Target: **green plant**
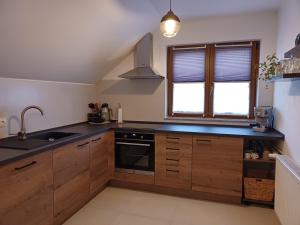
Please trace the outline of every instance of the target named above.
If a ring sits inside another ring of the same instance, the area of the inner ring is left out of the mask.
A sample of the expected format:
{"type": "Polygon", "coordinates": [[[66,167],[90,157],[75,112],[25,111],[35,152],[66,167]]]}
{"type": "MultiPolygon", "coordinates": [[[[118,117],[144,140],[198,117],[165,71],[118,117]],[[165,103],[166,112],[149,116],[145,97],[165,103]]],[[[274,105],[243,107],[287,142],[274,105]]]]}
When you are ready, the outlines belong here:
{"type": "Polygon", "coordinates": [[[270,80],[274,77],[276,76],[276,69],[279,65],[279,61],[275,53],[271,55],[269,55],[267,56],[265,61],[264,62],[259,64],[260,73],[259,75],[259,79],[265,81],[270,80]]]}

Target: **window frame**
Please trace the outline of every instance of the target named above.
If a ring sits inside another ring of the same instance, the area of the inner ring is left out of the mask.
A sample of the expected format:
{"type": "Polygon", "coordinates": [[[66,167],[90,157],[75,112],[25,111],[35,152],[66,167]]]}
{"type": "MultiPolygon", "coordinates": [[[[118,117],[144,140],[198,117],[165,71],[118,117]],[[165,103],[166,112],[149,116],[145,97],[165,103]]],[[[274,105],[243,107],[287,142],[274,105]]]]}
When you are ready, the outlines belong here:
{"type": "Polygon", "coordinates": [[[254,118],[254,108],[256,104],[257,90],[257,84],[258,70],[260,47],[260,41],[254,40],[253,41],[231,42],[212,43],[206,44],[184,45],[168,46],[167,49],[167,116],[172,117],[210,118],[237,119],[250,119],[254,118]],[[214,75],[215,53],[216,45],[220,45],[228,47],[233,47],[249,45],[250,43],[252,46],[252,52],[251,73],[249,101],[249,116],[237,115],[213,115],[214,87],[214,75]],[[190,48],[192,50],[198,48],[202,48],[205,47],[205,80],[204,113],[200,114],[188,113],[173,113],[173,54],[174,50],[179,51],[181,50],[186,51],[190,48]]]}

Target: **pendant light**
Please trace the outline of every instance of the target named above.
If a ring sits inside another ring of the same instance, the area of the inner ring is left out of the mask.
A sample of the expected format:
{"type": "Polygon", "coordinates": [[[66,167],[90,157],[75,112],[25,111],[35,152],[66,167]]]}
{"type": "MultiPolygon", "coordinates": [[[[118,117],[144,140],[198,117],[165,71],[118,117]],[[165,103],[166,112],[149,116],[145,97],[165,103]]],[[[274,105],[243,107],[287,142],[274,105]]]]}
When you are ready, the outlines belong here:
{"type": "Polygon", "coordinates": [[[178,17],[173,13],[172,9],[171,0],[170,1],[170,9],[168,13],[162,17],[160,25],[160,29],[162,33],[164,36],[169,38],[174,37],[176,36],[180,29],[180,21],[178,17]]]}

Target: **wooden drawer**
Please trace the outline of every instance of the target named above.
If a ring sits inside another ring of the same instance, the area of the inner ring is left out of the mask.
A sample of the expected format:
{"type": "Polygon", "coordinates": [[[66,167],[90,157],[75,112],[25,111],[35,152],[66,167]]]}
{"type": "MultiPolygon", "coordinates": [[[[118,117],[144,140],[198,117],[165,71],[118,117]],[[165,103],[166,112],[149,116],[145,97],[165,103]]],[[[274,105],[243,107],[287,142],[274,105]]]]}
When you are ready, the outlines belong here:
{"type": "Polygon", "coordinates": [[[155,138],[156,142],[155,149],[156,153],[155,160],[155,184],[162,186],[189,190],[191,187],[191,167],[192,145],[192,136],[186,135],[160,134],[157,134],[155,138]]]}
{"type": "Polygon", "coordinates": [[[148,184],[154,184],[154,177],[155,176],[151,175],[135,174],[119,172],[114,172],[113,176],[113,180],[124,181],[133,183],[148,184]]]}
{"type": "Polygon", "coordinates": [[[89,197],[89,190],[90,180],[89,171],[85,171],[71,180],[67,183],[55,190],[54,195],[54,220],[56,225],[60,225],[61,224],[78,210],[88,201],[89,197]]]}
{"type": "Polygon", "coordinates": [[[61,186],[71,180],[79,174],[89,169],[89,140],[84,140],[73,144],[71,144],[54,150],[53,157],[54,184],[55,189],[61,186]]]}
{"type": "Polygon", "coordinates": [[[52,161],[52,152],[49,151],[0,167],[0,197],[1,201],[0,214],[0,224],[7,225],[18,225],[22,224],[31,225],[51,225],[53,221],[53,184],[52,161]]]}
{"type": "Polygon", "coordinates": [[[95,136],[91,138],[90,151],[90,172],[91,180],[90,191],[91,195],[96,195],[111,178],[113,171],[114,165],[113,161],[114,143],[114,136],[113,132],[108,132],[100,135],[95,136]]]}
{"type": "Polygon", "coordinates": [[[186,150],[184,149],[192,145],[192,137],[191,135],[167,134],[156,134],[155,136],[156,140],[160,145],[162,147],[167,149],[171,151],[186,150]]]}
{"type": "Polygon", "coordinates": [[[242,197],[242,173],[243,143],[243,139],[239,138],[221,137],[199,136],[194,136],[193,141],[192,171],[192,190],[217,194],[242,197]]]}

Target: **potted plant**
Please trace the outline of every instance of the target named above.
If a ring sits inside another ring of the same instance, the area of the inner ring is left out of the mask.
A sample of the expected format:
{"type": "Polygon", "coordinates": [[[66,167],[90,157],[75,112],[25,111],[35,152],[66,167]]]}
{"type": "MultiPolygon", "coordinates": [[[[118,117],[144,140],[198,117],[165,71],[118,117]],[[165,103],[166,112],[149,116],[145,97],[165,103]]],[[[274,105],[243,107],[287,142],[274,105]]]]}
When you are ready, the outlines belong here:
{"type": "Polygon", "coordinates": [[[265,61],[264,62],[259,64],[260,73],[259,76],[259,80],[268,81],[275,77],[276,75],[276,71],[278,67],[280,64],[278,58],[277,58],[275,53],[271,55],[269,55],[267,56],[265,61]]]}

